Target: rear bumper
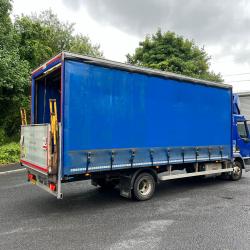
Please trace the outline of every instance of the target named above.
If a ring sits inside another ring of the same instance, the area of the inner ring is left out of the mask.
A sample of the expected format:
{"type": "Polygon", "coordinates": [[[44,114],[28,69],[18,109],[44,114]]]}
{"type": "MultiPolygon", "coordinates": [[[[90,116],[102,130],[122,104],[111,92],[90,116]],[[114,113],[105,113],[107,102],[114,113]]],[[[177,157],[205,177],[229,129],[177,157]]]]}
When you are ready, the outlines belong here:
{"type": "Polygon", "coordinates": [[[42,172],[37,170],[32,167],[30,167],[25,164],[22,164],[26,167],[27,171],[27,180],[32,184],[37,186],[51,194],[59,199],[62,199],[61,184],[61,180],[50,180],[49,176],[46,172],[42,172]]]}

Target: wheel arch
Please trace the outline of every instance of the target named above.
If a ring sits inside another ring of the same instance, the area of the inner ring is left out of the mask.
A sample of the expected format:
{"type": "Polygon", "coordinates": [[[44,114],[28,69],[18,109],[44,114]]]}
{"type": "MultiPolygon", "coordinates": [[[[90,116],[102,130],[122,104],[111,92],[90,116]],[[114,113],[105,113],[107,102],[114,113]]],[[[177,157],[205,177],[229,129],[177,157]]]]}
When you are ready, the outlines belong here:
{"type": "Polygon", "coordinates": [[[241,163],[243,169],[245,169],[245,164],[243,159],[241,158],[243,157],[238,156],[234,158],[234,161],[237,161],[241,163]]]}
{"type": "Polygon", "coordinates": [[[131,186],[133,186],[136,178],[139,174],[144,173],[149,173],[153,175],[151,176],[153,176],[156,183],[160,182],[159,181],[158,176],[156,170],[155,170],[151,168],[142,168],[140,169],[139,169],[135,172],[134,173],[131,180],[131,186]]]}

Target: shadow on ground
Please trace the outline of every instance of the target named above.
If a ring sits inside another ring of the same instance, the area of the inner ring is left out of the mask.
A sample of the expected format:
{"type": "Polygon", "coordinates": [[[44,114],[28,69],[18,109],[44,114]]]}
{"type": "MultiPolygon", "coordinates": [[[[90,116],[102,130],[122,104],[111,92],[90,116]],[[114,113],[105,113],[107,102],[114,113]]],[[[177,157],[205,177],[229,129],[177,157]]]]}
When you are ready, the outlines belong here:
{"type": "Polygon", "coordinates": [[[28,186],[27,192],[32,192],[32,198],[28,194],[18,203],[19,209],[25,213],[29,213],[35,211],[44,214],[59,213],[59,214],[80,212],[83,213],[91,213],[111,208],[113,209],[126,206],[130,207],[133,206],[145,206],[147,202],[151,204],[163,199],[170,201],[178,197],[189,196],[195,193],[208,190],[212,185],[214,190],[222,186],[227,186],[231,181],[222,180],[217,178],[188,178],[190,179],[175,180],[164,182],[158,185],[154,196],[151,200],[144,202],[137,202],[121,197],[118,189],[108,190],[104,190],[91,186],[90,182],[88,181],[71,184],[65,184],[64,198],[62,200],[58,200],[54,197],[35,187],[28,186]]]}

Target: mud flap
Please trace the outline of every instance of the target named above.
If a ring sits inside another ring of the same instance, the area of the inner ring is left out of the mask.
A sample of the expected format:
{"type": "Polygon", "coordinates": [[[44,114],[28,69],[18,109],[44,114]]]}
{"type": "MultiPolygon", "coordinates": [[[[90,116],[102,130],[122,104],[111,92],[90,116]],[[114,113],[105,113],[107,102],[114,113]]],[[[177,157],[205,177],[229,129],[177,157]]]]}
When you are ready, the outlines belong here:
{"type": "Polygon", "coordinates": [[[132,198],[132,191],[131,193],[132,187],[132,180],[131,176],[127,175],[128,176],[123,175],[125,176],[121,176],[120,181],[120,194],[122,197],[129,198],[129,199],[132,198]]]}

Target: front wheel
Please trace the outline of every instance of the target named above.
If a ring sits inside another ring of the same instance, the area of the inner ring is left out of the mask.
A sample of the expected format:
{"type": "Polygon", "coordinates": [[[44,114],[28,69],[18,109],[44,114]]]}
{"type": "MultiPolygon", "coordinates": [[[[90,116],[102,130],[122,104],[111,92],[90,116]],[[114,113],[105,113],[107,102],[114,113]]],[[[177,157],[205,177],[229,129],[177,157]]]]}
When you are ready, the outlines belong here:
{"type": "Polygon", "coordinates": [[[155,189],[155,180],[153,176],[149,173],[140,173],[136,178],[133,186],[133,190],[134,198],[139,201],[143,201],[148,200],[153,196],[155,189]]]}
{"type": "Polygon", "coordinates": [[[241,162],[237,161],[234,162],[233,171],[231,175],[231,180],[236,181],[241,179],[242,175],[242,169],[243,167],[241,162]]]}

